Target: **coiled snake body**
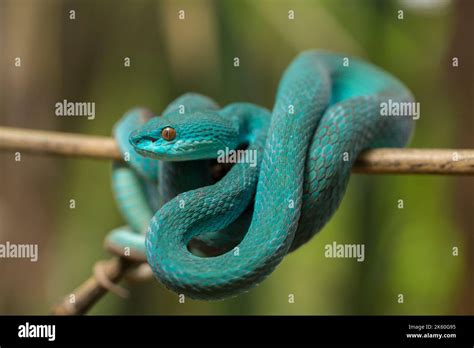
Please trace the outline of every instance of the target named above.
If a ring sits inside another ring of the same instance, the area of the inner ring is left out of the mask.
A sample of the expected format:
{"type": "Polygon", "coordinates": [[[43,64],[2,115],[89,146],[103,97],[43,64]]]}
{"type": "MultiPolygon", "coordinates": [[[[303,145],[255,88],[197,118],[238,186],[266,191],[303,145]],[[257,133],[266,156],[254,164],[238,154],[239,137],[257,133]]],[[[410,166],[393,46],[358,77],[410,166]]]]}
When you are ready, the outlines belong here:
{"type": "Polygon", "coordinates": [[[403,147],[411,136],[412,118],[380,116],[380,107],[382,102],[412,102],[413,98],[410,92],[400,81],[375,66],[352,57],[346,67],[343,56],[322,51],[308,51],[299,55],[286,70],[281,80],[272,112],[252,104],[235,102],[220,110],[211,99],[195,94],[186,94],[170,104],[161,117],[153,117],[144,110],[136,109],[125,115],[115,128],[115,136],[128,162],[115,165],[113,174],[114,192],[129,227],[114,230],[107,238],[107,245],[116,251],[128,247],[137,259],[145,255],[156,277],[170,289],[197,299],[217,299],[235,295],[261,282],[289,252],[301,246],[323,227],[339,205],[347,185],[351,168],[360,151],[373,147],[403,147]],[[209,173],[209,167],[219,150],[243,147],[257,154],[255,166],[244,162],[236,163],[220,181],[214,183],[209,173]],[[229,251],[217,256],[203,257],[189,247],[192,240],[204,245],[229,251]]]}

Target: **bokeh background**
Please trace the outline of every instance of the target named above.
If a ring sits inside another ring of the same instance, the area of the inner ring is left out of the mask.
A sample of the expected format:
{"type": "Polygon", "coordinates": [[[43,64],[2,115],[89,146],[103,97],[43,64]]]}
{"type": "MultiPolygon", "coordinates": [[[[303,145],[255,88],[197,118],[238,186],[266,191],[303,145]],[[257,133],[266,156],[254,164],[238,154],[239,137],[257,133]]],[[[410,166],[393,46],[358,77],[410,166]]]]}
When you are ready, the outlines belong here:
{"type": "MultiPolygon", "coordinates": [[[[114,123],[132,106],[146,106],[158,114],[170,101],[184,92],[195,91],[212,97],[222,105],[236,101],[250,101],[271,108],[280,74],[296,54],[308,48],[323,48],[363,57],[395,74],[411,88],[422,107],[411,146],[430,148],[474,148],[473,132],[474,28],[474,1],[437,0],[401,1],[362,0],[182,1],[110,1],[0,0],[0,125],[108,136],[114,123]],[[63,100],[96,102],[96,119],[55,117],[54,104],[63,100]],[[15,57],[21,57],[22,68],[14,67],[15,57]],[[240,68],[233,67],[233,57],[240,57],[240,68]],[[124,57],[131,57],[131,67],[124,67],[124,57]],[[459,67],[452,67],[452,57],[459,57],[459,67]],[[185,10],[185,20],[178,20],[179,10],[185,10]],[[76,12],[76,20],[69,20],[70,9],[76,12]],[[288,19],[289,11],[294,10],[295,20],[288,19]],[[397,18],[401,9],[404,19],[397,18]]],[[[187,301],[183,304],[155,280],[133,286],[129,301],[109,294],[92,309],[91,314],[474,314],[474,177],[353,175],[342,205],[328,225],[308,244],[286,257],[276,271],[256,289],[232,299],[216,302],[187,301]],[[366,262],[359,263],[352,259],[325,259],[323,246],[333,242],[366,244],[366,262]],[[404,199],[404,209],[397,209],[398,199],[404,199]],[[296,303],[288,303],[288,294],[294,294],[296,303]],[[398,303],[398,294],[404,294],[404,304],[398,303]],[[453,247],[459,248],[459,256],[453,256],[453,247]]],[[[124,224],[113,201],[110,185],[110,162],[23,154],[22,162],[15,162],[13,153],[0,153],[0,242],[39,243],[39,262],[0,259],[0,314],[43,314],[90,275],[95,261],[110,257],[102,248],[103,238],[110,229],[124,224]],[[76,209],[69,209],[69,199],[76,199],[76,209]]]]}

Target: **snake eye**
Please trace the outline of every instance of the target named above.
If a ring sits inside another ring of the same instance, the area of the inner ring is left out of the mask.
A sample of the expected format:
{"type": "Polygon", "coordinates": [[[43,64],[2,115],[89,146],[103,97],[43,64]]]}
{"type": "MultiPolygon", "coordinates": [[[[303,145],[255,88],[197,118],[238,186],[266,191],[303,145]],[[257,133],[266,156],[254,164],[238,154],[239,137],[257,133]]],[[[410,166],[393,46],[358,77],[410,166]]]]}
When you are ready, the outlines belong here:
{"type": "Polygon", "coordinates": [[[169,141],[173,140],[176,136],[176,131],[174,128],[170,127],[166,127],[161,130],[161,135],[165,140],[169,141]]]}

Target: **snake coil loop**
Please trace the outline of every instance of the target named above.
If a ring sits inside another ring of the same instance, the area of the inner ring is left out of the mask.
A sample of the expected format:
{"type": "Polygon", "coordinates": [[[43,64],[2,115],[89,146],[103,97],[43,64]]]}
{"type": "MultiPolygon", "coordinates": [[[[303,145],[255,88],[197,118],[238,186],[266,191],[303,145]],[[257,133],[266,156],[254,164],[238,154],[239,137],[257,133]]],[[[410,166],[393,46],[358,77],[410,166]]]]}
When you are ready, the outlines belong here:
{"type": "Polygon", "coordinates": [[[154,275],[171,290],[198,299],[219,299],[238,294],[251,288],[268,276],[287,253],[296,249],[321,230],[340,204],[349,180],[352,165],[361,151],[371,147],[400,147],[406,145],[414,123],[410,117],[387,117],[380,114],[381,103],[410,103],[414,100],[409,90],[397,78],[366,62],[351,57],[349,67],[343,64],[345,56],[321,51],[308,51],[299,55],[287,68],[281,80],[272,112],[250,103],[233,103],[221,109],[209,98],[195,94],[186,94],[171,103],[159,118],[140,108],[125,114],[113,132],[123,153],[130,155],[130,161],[114,166],[112,180],[117,201],[129,227],[113,231],[107,238],[107,244],[120,248],[128,247],[136,255],[145,255],[154,275]],[[226,161],[232,160],[226,155],[243,147],[244,155],[254,155],[255,161],[234,161],[234,165],[220,181],[214,182],[209,172],[212,163],[222,157],[226,161]],[[200,257],[189,250],[189,242],[197,239],[201,244],[229,251],[213,257],[200,257]]]}

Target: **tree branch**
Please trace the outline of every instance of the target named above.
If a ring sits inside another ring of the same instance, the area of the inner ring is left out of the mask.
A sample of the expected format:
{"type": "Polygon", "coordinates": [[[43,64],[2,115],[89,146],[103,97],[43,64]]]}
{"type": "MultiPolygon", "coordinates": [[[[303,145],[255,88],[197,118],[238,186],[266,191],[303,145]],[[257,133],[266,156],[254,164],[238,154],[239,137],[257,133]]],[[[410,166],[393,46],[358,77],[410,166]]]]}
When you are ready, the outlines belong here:
{"type": "Polygon", "coordinates": [[[21,151],[40,154],[50,154],[77,157],[87,157],[99,159],[121,159],[121,155],[114,139],[110,137],[82,135],[71,133],[67,133],[37,130],[4,127],[0,127],[0,150],[21,151]]]}
{"type": "MultiPolygon", "coordinates": [[[[424,149],[384,148],[364,151],[357,160],[352,171],[356,173],[375,174],[474,174],[474,149],[424,149]]],[[[41,154],[48,154],[99,159],[120,160],[121,155],[114,139],[110,137],[82,135],[77,134],[5,127],[0,127],[0,150],[41,154]]],[[[101,272],[106,281],[99,279],[96,272],[62,301],[52,309],[52,314],[59,315],[78,315],[86,313],[91,307],[117,283],[121,280],[127,271],[138,264],[122,258],[115,257],[100,264],[101,272]]]]}
{"type": "MultiPolygon", "coordinates": [[[[51,314],[56,315],[80,315],[84,314],[102,297],[106,294],[110,287],[105,284],[103,280],[98,279],[96,271],[94,274],[78,287],[70,294],[67,295],[60,303],[53,307],[51,314]]],[[[110,283],[115,284],[119,282],[128,270],[137,265],[137,263],[118,257],[105,261],[96,264],[95,268],[100,266],[102,274],[110,283]]]]}
{"type": "MultiPolygon", "coordinates": [[[[474,175],[474,149],[422,149],[400,148],[384,148],[364,151],[357,160],[353,169],[354,173],[377,174],[433,174],[456,175],[474,175]]],[[[109,137],[84,135],[36,130],[0,127],[0,150],[4,150],[44,154],[50,154],[101,159],[121,159],[121,155],[113,138],[109,137]]]]}

